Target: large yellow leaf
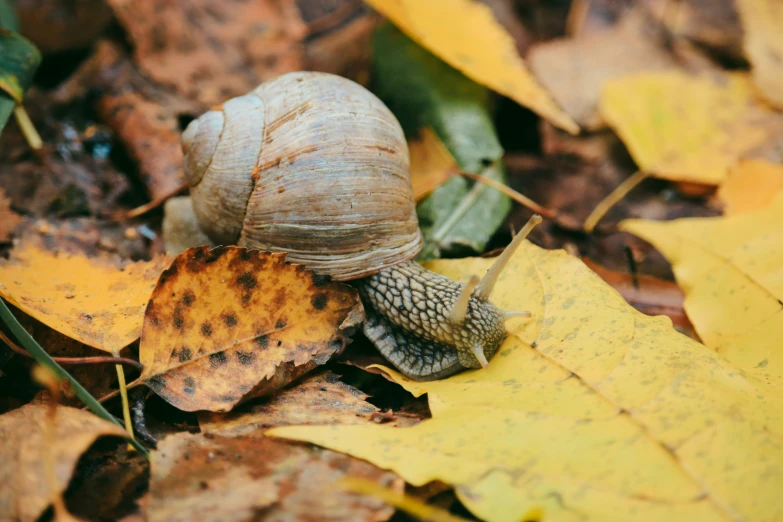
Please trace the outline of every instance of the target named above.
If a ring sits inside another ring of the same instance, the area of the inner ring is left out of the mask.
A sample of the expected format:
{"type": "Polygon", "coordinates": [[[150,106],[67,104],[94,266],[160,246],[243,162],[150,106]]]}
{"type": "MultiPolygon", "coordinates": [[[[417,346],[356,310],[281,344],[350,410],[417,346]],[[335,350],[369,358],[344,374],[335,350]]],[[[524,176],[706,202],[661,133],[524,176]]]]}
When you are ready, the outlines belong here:
{"type": "Polygon", "coordinates": [[[765,99],[779,108],[783,108],[783,40],[780,33],[783,26],[783,3],[778,0],[737,0],[736,6],[741,16],[744,36],[744,49],[747,56],[753,65],[753,78],[755,82],[765,99]]]}
{"type": "Polygon", "coordinates": [[[719,184],[726,176],[728,170],[742,155],[765,141],[767,133],[752,120],[758,109],[753,105],[751,86],[746,77],[740,75],[728,77],[721,83],[706,76],[693,76],[677,71],[658,72],[634,74],[606,82],[600,104],[601,115],[618,134],[629,150],[640,169],[661,178],[708,184],[719,184]]]}
{"type": "Polygon", "coordinates": [[[751,213],[719,218],[690,218],[664,222],[629,220],[621,223],[621,228],[650,242],[672,263],[676,279],[685,292],[684,307],[699,336],[706,344],[745,372],[778,385],[783,370],[783,259],[783,194],[779,194],[768,208],[751,213]]]}
{"type": "MultiPolygon", "coordinates": [[[[415,383],[390,370],[385,370],[416,396],[427,392],[433,418],[410,428],[388,428],[384,426],[298,426],[273,429],[267,434],[312,442],[348,453],[394,471],[416,486],[438,479],[455,485],[459,498],[476,516],[489,521],[520,521],[539,512],[542,521],[712,521],[738,519],[772,521],[783,517],[783,467],[783,397],[777,387],[734,365],[710,349],[676,332],[667,318],[647,316],[635,310],[579,260],[560,251],[546,251],[527,243],[517,252],[498,283],[492,300],[504,309],[531,309],[534,319],[515,319],[509,326],[512,333],[486,369],[466,372],[442,381],[415,383]]],[[[464,281],[472,274],[483,274],[491,262],[488,258],[430,261],[430,269],[464,281]]]]}
{"type": "Polygon", "coordinates": [[[579,127],[553,100],[530,73],[521,57],[517,53],[513,39],[495,19],[490,7],[474,0],[364,0],[391,21],[412,39],[473,80],[488,87],[530,109],[557,126],[573,134],[579,133],[579,127]]]}

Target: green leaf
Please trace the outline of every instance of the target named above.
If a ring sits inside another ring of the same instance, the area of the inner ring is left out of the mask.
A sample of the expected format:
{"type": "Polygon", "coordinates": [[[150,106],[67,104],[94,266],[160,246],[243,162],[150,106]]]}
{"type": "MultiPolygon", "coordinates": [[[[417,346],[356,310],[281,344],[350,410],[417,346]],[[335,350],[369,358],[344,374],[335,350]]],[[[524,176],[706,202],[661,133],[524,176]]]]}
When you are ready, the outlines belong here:
{"type": "MultiPolygon", "coordinates": [[[[41,55],[35,45],[15,31],[6,29],[0,27],[0,132],[3,129],[15,106],[21,104],[25,93],[32,83],[35,74],[41,62],[41,55]]],[[[6,19],[4,13],[3,23],[6,19]]]]}
{"type": "MultiPolygon", "coordinates": [[[[481,174],[501,182],[506,182],[501,160],[504,152],[497,137],[488,107],[491,94],[489,90],[471,80],[411,40],[391,24],[385,23],[374,34],[374,67],[373,90],[392,110],[409,137],[415,135],[421,127],[430,126],[438,135],[463,171],[481,174]]],[[[422,260],[449,255],[483,252],[490,238],[501,225],[511,208],[511,199],[492,188],[455,176],[419,203],[417,210],[425,244],[418,258],[422,260]]]]}

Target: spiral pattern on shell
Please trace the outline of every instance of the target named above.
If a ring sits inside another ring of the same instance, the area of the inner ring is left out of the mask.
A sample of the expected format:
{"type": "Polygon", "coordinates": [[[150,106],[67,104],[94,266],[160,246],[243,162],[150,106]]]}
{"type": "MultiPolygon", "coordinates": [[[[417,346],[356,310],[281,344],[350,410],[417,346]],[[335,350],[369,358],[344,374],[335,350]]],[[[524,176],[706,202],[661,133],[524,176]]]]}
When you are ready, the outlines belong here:
{"type": "Polygon", "coordinates": [[[347,79],[326,73],[293,72],[262,84],[246,95],[233,98],[191,122],[182,136],[186,175],[190,184],[194,210],[200,227],[214,242],[287,253],[287,259],[339,280],[359,279],[413,258],[422,247],[409,171],[409,155],[403,131],[391,111],[370,91],[347,79]]]}

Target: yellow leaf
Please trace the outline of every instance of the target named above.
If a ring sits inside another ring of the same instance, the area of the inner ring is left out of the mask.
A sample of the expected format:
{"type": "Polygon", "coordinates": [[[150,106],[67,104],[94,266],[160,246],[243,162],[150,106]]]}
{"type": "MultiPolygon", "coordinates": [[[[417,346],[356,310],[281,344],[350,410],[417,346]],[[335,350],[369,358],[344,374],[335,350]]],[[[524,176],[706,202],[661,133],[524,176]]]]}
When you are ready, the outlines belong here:
{"type": "Polygon", "coordinates": [[[87,345],[116,355],[124,347],[136,340],[140,335],[145,308],[159,275],[171,260],[167,257],[157,257],[151,261],[122,264],[106,258],[89,258],[79,254],[59,253],[44,249],[34,241],[25,241],[11,251],[10,259],[0,261],[0,295],[12,304],[48,326],[87,345]]]}
{"type": "Polygon", "coordinates": [[[387,18],[412,39],[473,80],[484,85],[532,110],[555,125],[573,134],[579,133],[579,127],[552,99],[529,72],[523,60],[517,53],[513,39],[495,19],[490,7],[474,0],[364,0],[387,18]]]}
{"type": "Polygon", "coordinates": [[[742,370],[772,383],[778,383],[783,369],[783,351],[780,346],[783,335],[783,229],[783,194],[779,194],[770,206],[757,212],[718,218],[688,218],[665,222],[630,220],[620,223],[621,228],[650,242],[672,263],[674,273],[685,294],[684,307],[699,336],[706,344],[742,370]]]}
{"type": "Polygon", "coordinates": [[[744,76],[733,76],[720,83],[705,76],[693,76],[677,71],[657,72],[635,74],[606,82],[600,104],[600,110],[603,117],[624,142],[640,169],[661,178],[707,184],[719,184],[739,157],[765,141],[768,133],[751,122],[751,115],[755,116],[750,85],[744,76]]]}
{"type": "Polygon", "coordinates": [[[447,180],[451,174],[459,172],[459,168],[451,154],[434,131],[430,128],[422,128],[419,137],[408,142],[410,161],[410,172],[414,195],[414,199],[418,201],[426,196],[447,180]]]}
{"type": "Polygon", "coordinates": [[[736,6],[742,20],[744,39],[744,49],[748,58],[753,65],[753,78],[764,98],[779,108],[783,108],[783,93],[781,89],[783,85],[783,38],[781,38],[781,29],[783,25],[783,4],[778,0],[737,0],[736,6]]]}
{"type": "Polygon", "coordinates": [[[725,204],[724,215],[730,215],[740,214],[761,209],[769,205],[783,188],[783,165],[773,164],[763,160],[748,159],[739,162],[735,167],[731,169],[728,176],[718,189],[717,195],[725,204]]]}
{"type": "Polygon", "coordinates": [[[285,254],[273,254],[236,247],[201,247],[189,248],[175,258],[170,268],[162,273],[147,306],[139,351],[140,362],[145,366],[140,378],[160,396],[180,410],[228,411],[241,402],[279,389],[341,352],[347,341],[345,329],[360,323],[364,316],[358,293],[354,288],[285,261],[285,254]]]}
{"type": "MultiPolygon", "coordinates": [[[[393,470],[415,486],[437,479],[454,485],[460,499],[473,514],[487,521],[518,521],[535,512],[542,521],[724,521],[740,518],[757,521],[778,521],[783,514],[779,492],[783,486],[783,444],[783,399],[779,389],[739,369],[708,348],[676,332],[667,318],[646,316],[632,308],[581,261],[561,251],[546,251],[527,243],[520,248],[501,277],[491,299],[503,309],[531,309],[534,319],[518,318],[509,323],[510,335],[486,369],[465,372],[437,382],[413,382],[391,370],[385,370],[415,396],[427,393],[433,418],[407,429],[378,426],[298,426],[270,429],[268,435],[308,441],[356,456],[393,470]]],[[[487,271],[491,258],[429,261],[428,268],[462,281],[487,271]]]]}

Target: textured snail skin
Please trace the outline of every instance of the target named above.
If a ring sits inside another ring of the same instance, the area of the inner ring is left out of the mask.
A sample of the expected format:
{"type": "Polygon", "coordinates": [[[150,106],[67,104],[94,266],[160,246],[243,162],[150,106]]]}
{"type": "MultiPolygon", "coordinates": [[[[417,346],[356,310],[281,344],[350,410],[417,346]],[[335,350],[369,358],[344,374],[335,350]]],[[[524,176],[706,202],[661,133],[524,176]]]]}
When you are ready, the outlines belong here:
{"type": "Polygon", "coordinates": [[[488,361],[506,336],[503,312],[490,302],[471,297],[465,319],[458,324],[451,323],[449,314],[465,285],[430,271],[413,262],[406,262],[355,282],[366,308],[367,318],[364,324],[364,334],[375,344],[379,351],[405,375],[419,381],[444,378],[466,369],[482,367],[471,350],[474,345],[481,346],[488,361]]]}

